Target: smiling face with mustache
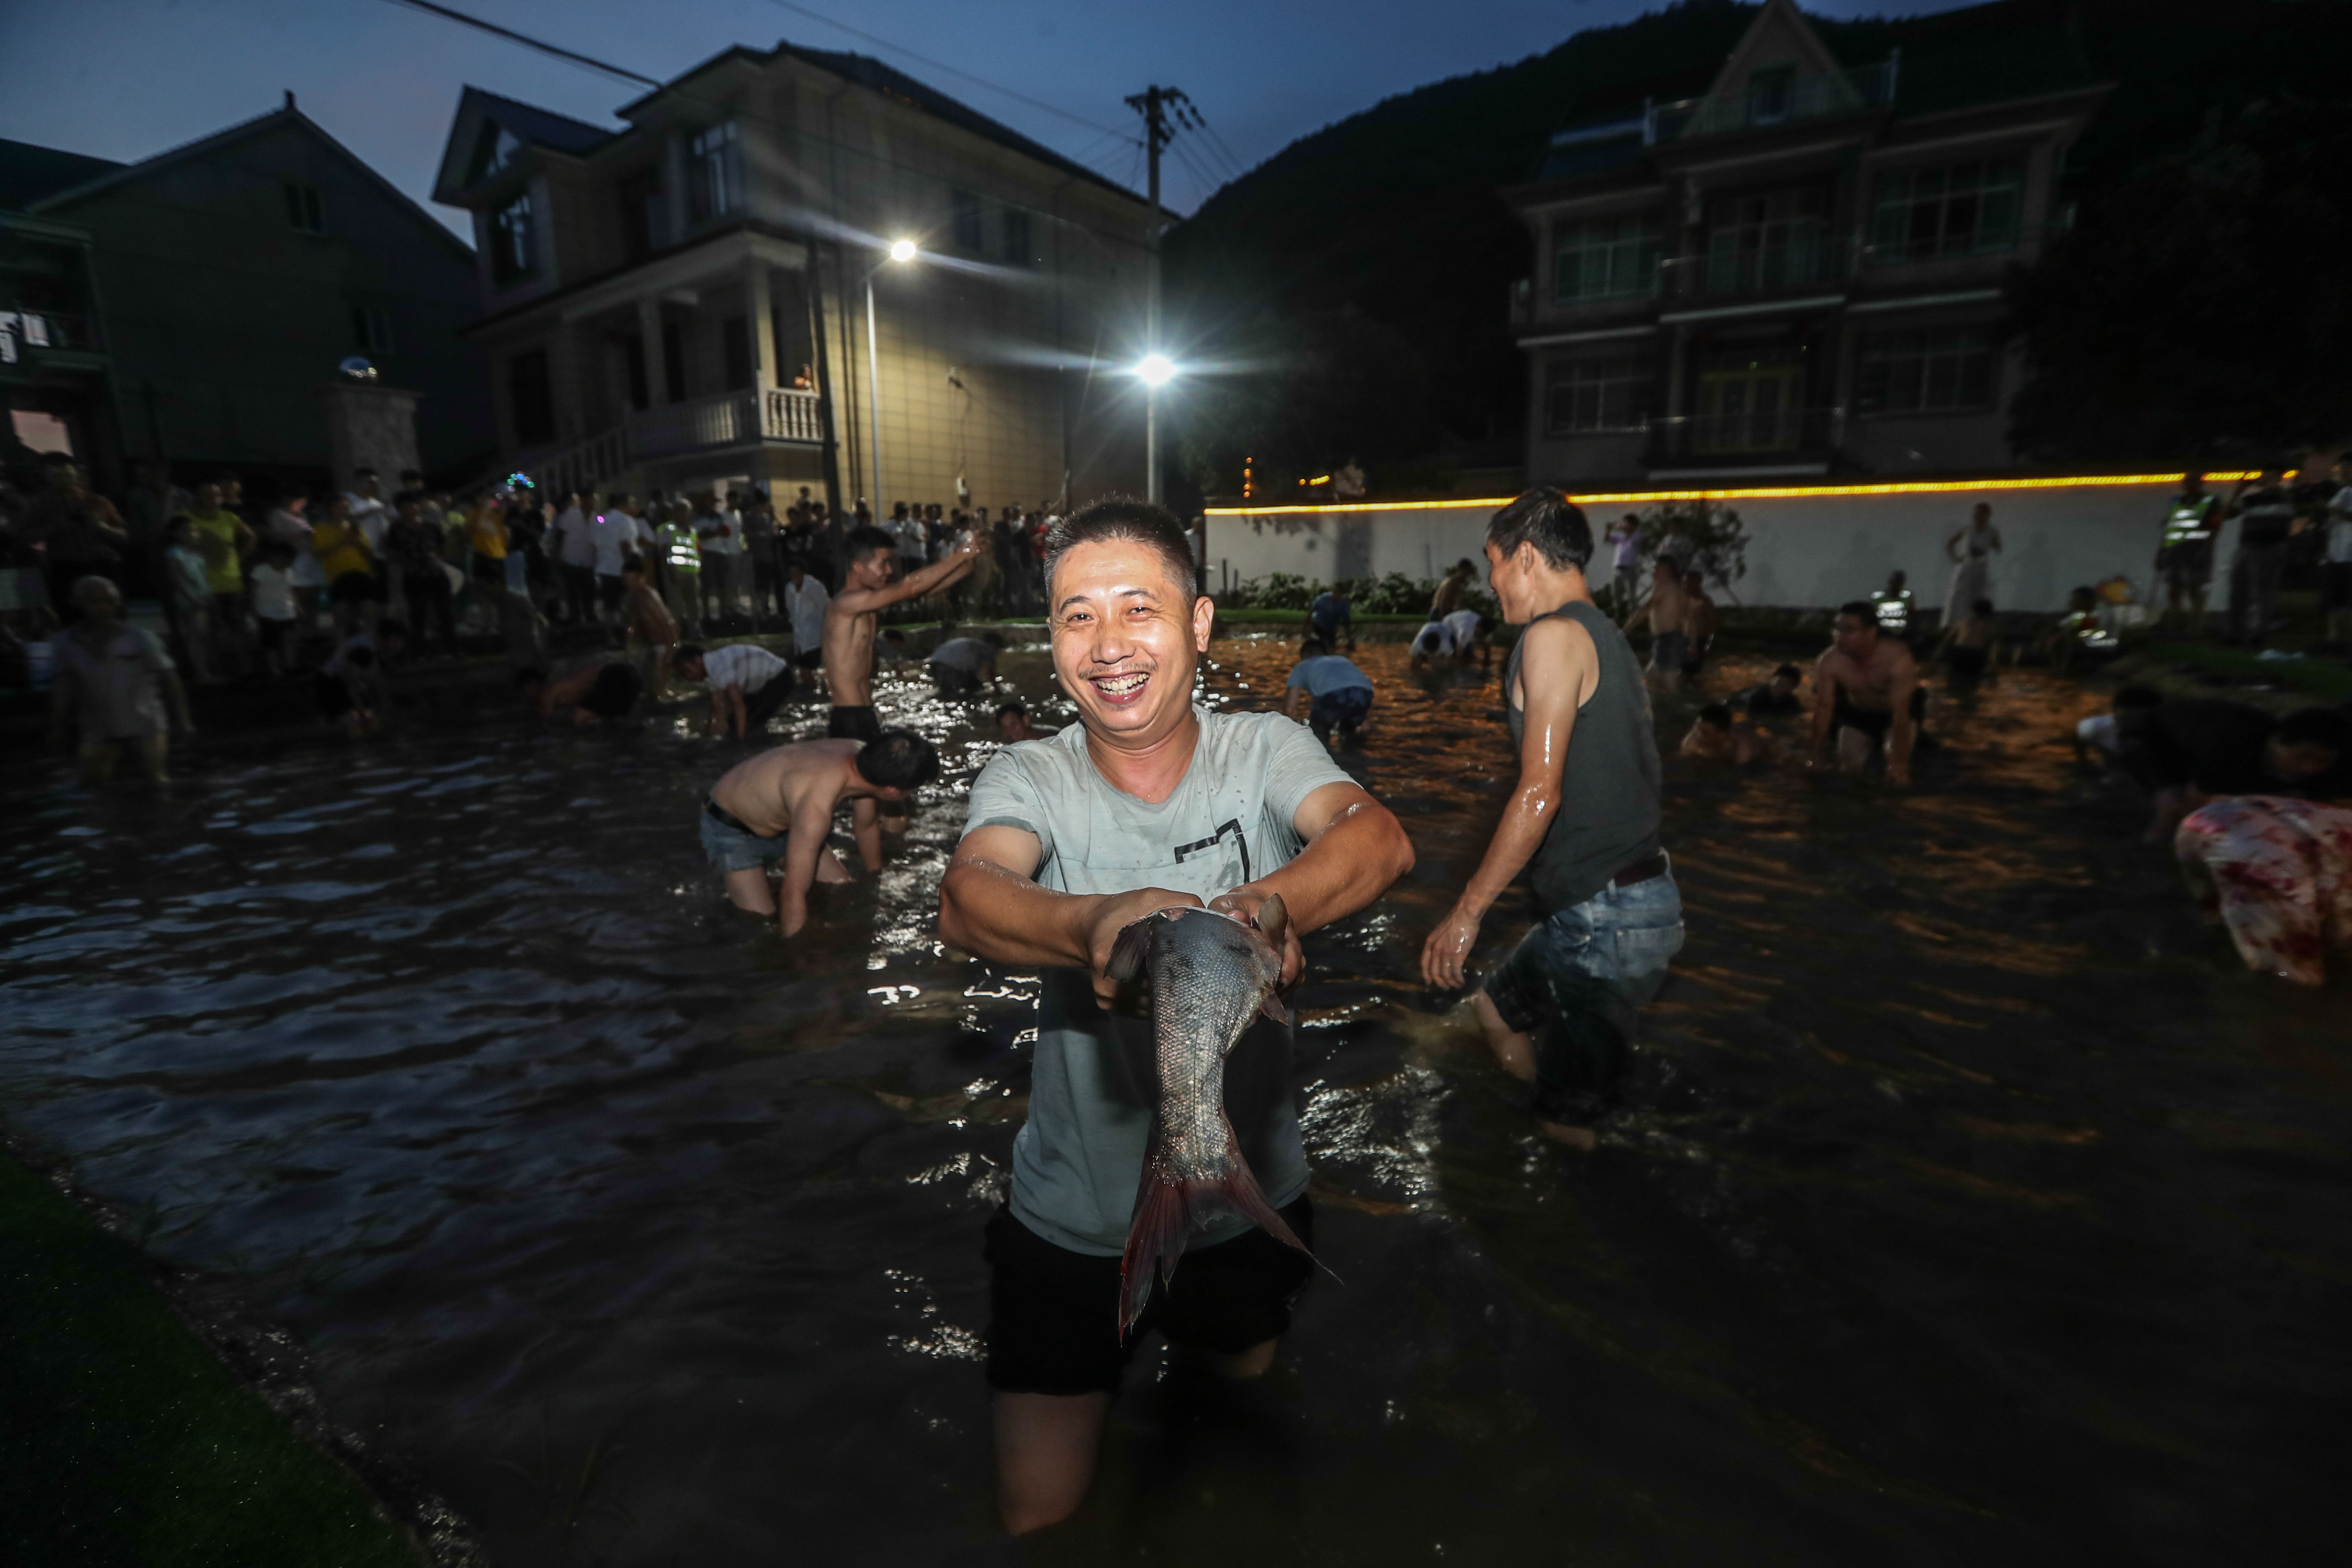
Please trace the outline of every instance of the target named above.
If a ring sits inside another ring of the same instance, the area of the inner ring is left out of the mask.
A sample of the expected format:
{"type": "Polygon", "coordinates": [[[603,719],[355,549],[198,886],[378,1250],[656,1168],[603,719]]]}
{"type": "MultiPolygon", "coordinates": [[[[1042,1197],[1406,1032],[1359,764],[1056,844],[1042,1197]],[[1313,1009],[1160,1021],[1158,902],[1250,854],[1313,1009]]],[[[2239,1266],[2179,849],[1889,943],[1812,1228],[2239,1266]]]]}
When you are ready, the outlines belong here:
{"type": "Polygon", "coordinates": [[[1108,538],[1075,545],[1055,558],[1050,587],[1053,661],[1063,688],[1076,702],[1092,740],[1127,753],[1152,752],[1172,742],[1186,749],[1196,722],[1192,708],[1197,661],[1208,646],[1214,605],[1173,575],[1172,564],[1157,547],[1139,539],[1108,538]]]}

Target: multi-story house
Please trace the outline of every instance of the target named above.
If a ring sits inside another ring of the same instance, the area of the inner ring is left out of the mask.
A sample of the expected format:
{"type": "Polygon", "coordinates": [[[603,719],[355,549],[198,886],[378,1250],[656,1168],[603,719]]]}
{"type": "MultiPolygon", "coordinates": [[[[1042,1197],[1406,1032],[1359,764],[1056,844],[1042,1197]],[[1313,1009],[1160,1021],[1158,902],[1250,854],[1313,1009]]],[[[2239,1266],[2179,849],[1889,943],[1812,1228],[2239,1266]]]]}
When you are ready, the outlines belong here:
{"type": "Polygon", "coordinates": [[[1135,195],[874,59],[785,45],[729,50],[617,110],[625,128],[609,131],[468,88],[449,136],[435,196],[473,212],[484,312],[471,330],[490,358],[499,440],[508,463],[555,489],[694,489],[733,483],[821,488],[844,510],[855,499],[1000,505],[1141,486],[1142,405],[1135,378],[1120,371],[1140,355],[1150,211],[1135,195]]]}
{"type": "Polygon", "coordinates": [[[1700,96],[1675,101],[1630,95],[1577,118],[1552,136],[1537,181],[1506,194],[1535,236],[1538,276],[1519,286],[1514,324],[1530,374],[1528,478],[1584,486],[1832,475],[1948,476],[2014,468],[2006,418],[2023,365],[2003,331],[2002,279],[2011,264],[2032,261],[2065,218],[2058,187],[2063,157],[2106,93],[2062,30],[2009,37],[1996,8],[1911,25],[1903,49],[1862,61],[1840,60],[1790,0],[1768,0],[1700,96]]]}
{"type": "Polygon", "coordinates": [[[102,485],[120,483],[119,458],[164,458],[187,479],[232,468],[260,488],[312,484],[334,475],[335,449],[320,393],[349,356],[369,358],[386,384],[416,393],[416,442],[425,469],[450,481],[486,472],[494,455],[479,353],[458,335],[471,310],[472,255],[457,236],[303,114],[289,92],[281,108],[128,165],[17,143],[0,143],[0,205],[16,206],[0,267],[20,295],[11,332],[21,359],[0,381],[38,371],[42,386],[10,397],[47,399],[102,485]]]}

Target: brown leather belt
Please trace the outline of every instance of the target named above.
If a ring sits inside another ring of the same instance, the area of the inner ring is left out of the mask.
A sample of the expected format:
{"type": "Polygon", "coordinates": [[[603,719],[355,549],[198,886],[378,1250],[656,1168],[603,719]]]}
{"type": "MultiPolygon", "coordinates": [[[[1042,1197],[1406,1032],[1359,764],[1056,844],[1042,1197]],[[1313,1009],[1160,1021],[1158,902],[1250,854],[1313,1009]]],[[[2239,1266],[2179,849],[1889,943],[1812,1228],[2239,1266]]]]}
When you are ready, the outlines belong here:
{"type": "Polygon", "coordinates": [[[1622,888],[1638,884],[1664,875],[1668,869],[1668,861],[1664,852],[1661,851],[1622,868],[1610,880],[1610,886],[1622,888]]]}

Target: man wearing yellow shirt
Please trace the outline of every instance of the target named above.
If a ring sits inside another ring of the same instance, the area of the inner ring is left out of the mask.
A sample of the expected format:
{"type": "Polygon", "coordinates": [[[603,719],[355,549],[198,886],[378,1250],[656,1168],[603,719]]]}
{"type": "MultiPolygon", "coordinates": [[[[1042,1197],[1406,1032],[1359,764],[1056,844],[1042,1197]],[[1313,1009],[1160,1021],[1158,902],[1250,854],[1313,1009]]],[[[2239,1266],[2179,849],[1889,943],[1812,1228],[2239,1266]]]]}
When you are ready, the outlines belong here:
{"type": "Polygon", "coordinates": [[[313,502],[313,514],[324,514],[313,529],[311,548],[328,578],[328,594],[340,636],[348,638],[362,627],[372,626],[381,613],[385,598],[364,531],[352,519],[348,497],[331,494],[313,502]]]}
{"type": "Polygon", "coordinates": [[[241,661],[247,644],[247,611],[240,554],[254,548],[257,539],[250,526],[223,505],[222,489],[216,482],[198,486],[190,520],[194,529],[196,548],[205,559],[220,647],[231,659],[241,661]]]}
{"type": "Polygon", "coordinates": [[[476,500],[468,510],[467,531],[471,551],[472,606],[481,608],[495,628],[500,601],[506,590],[506,558],[509,545],[505,516],[495,500],[485,498],[476,500]]]}

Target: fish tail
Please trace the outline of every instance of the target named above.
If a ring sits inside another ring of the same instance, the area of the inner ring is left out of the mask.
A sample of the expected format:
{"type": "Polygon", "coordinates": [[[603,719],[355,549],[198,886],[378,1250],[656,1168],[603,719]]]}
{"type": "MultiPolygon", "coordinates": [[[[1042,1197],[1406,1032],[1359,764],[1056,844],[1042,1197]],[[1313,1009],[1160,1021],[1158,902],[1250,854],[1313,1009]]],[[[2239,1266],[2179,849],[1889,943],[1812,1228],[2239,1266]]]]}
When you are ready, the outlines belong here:
{"type": "Polygon", "coordinates": [[[1229,1126],[1227,1130],[1229,1174],[1220,1178],[1171,1181],[1160,1174],[1160,1130],[1156,1122],[1123,1262],[1119,1335],[1123,1342],[1141,1314],[1155,1285],[1171,1278],[1197,1221],[1205,1223],[1224,1213],[1249,1220],[1278,1241],[1313,1258],[1313,1254],[1265,1197],[1229,1126]]]}

